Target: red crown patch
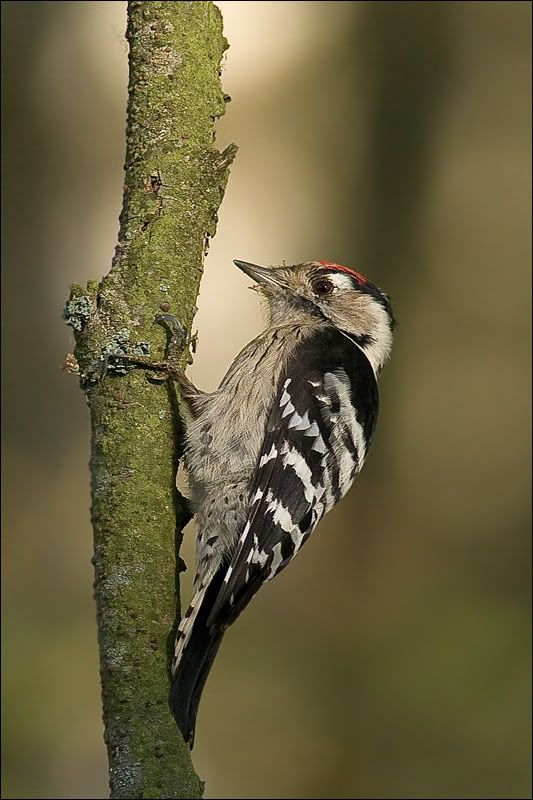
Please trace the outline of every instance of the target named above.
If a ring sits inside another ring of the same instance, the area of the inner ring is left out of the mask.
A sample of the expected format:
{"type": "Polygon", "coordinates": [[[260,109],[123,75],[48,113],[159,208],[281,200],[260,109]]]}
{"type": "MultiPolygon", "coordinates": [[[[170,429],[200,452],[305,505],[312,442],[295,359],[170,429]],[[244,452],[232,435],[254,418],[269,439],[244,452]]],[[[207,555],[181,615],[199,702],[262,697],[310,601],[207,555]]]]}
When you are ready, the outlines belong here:
{"type": "Polygon", "coordinates": [[[364,276],[354,270],[350,269],[346,267],[333,262],[325,261],[319,261],[318,263],[322,266],[335,271],[343,272],[354,277],[358,281],[364,284],[368,283],[368,279],[364,276]]]}

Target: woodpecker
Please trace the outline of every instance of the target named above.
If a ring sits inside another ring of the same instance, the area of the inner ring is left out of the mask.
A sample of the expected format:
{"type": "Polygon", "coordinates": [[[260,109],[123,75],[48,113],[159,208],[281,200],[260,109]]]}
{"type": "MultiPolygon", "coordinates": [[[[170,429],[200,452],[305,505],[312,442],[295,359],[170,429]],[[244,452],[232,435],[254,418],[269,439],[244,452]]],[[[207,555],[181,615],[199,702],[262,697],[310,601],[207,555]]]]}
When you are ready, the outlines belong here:
{"type": "Polygon", "coordinates": [[[177,630],[172,670],[171,710],[185,740],[193,747],[198,702],[224,634],[262,586],[286,568],[323,517],[347,492],[361,468],[370,447],[378,413],[377,378],[390,353],[394,318],[389,297],[357,271],[329,261],[314,261],[293,266],[265,267],[237,260],[234,264],[253,280],[258,291],[266,300],[268,320],[266,330],[243,348],[214,392],[208,394],[197,389],[182,373],[176,375],[184,405],[185,445],[184,459],[190,487],[190,502],[197,521],[197,567],[192,600],[177,630]]]}

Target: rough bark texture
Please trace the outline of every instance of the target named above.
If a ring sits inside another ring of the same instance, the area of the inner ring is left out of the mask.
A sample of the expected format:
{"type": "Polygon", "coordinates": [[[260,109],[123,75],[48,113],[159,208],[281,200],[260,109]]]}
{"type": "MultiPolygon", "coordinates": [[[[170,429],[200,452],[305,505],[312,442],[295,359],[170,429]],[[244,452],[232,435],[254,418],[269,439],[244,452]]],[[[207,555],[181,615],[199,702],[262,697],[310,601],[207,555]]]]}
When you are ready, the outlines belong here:
{"type": "Polygon", "coordinates": [[[105,732],[109,759],[111,798],[198,798],[204,788],[194,771],[189,752],[168,710],[169,665],[176,615],[176,593],[179,571],[176,566],[182,529],[188,518],[186,504],[174,487],[179,451],[179,425],[169,384],[153,385],[142,371],[108,371],[104,377],[86,378],[105,354],[125,352],[146,353],[160,359],[164,346],[164,331],[152,322],[160,309],[176,314],[190,331],[209,237],[215,233],[216,216],[226,185],[233,147],[221,155],[213,146],[215,119],[224,113],[226,99],[220,85],[220,62],[227,44],[223,36],[220,11],[210,2],[129,2],[127,30],[130,68],[124,196],[118,243],[110,272],[100,283],[90,282],[86,288],[73,285],[64,315],[76,334],[76,356],[90,411],[92,434],[91,462],[95,581],[105,732]]]}

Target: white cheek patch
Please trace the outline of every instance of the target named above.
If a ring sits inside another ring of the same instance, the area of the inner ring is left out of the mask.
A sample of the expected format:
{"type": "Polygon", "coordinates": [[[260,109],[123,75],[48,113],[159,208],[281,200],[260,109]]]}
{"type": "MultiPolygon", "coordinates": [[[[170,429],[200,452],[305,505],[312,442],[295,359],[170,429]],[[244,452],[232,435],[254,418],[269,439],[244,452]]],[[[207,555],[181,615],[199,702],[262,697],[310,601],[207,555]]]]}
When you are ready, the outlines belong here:
{"type": "Polygon", "coordinates": [[[354,280],[347,275],[339,273],[335,274],[328,274],[327,279],[338,289],[354,290],[354,280]]]}

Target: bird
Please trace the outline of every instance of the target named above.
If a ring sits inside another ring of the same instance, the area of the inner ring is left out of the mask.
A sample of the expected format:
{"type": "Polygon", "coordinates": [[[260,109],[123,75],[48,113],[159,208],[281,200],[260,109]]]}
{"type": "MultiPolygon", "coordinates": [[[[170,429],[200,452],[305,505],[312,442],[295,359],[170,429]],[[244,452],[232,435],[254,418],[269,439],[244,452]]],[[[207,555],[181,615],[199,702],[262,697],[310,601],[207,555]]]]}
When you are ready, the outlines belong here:
{"type": "Polygon", "coordinates": [[[267,322],[265,330],[240,350],[215,392],[201,392],[180,370],[174,373],[183,405],[184,461],[190,492],[190,504],[197,523],[196,573],[192,599],[177,629],[171,675],[170,709],[184,738],[192,750],[201,694],[225,633],[264,584],[278,575],[293,560],[322,518],[346,494],[363,465],[373,437],[378,411],[378,377],[390,354],[395,320],[390,297],[356,270],[328,261],[314,261],[288,266],[262,266],[235,259],[234,264],[254,282],[254,287],[266,302],[267,322]]]}

